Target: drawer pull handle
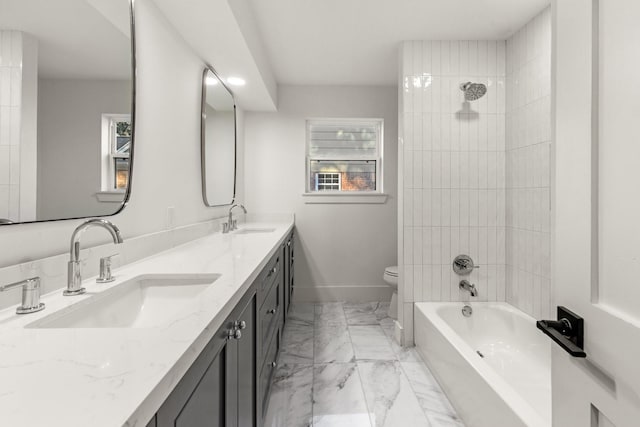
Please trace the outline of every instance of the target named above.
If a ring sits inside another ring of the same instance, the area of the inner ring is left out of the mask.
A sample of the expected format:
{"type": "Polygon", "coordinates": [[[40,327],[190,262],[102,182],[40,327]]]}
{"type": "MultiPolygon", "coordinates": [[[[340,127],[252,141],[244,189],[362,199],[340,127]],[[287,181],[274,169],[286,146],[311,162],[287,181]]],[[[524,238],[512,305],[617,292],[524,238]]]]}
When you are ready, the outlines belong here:
{"type": "Polygon", "coordinates": [[[277,266],[274,266],[269,272],[267,276],[268,277],[270,277],[277,272],[277,266]]]}
{"type": "Polygon", "coordinates": [[[267,314],[274,314],[276,313],[276,309],[271,309],[267,311],[267,314]]]}

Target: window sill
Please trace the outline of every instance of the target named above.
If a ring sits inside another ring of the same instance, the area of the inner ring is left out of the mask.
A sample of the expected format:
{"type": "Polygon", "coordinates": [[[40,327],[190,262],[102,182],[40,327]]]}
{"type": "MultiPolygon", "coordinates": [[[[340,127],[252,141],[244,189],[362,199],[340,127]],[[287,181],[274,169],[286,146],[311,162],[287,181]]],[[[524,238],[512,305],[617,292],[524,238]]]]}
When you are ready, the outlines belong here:
{"type": "Polygon", "coordinates": [[[305,193],[302,195],[305,204],[385,204],[389,194],[381,193],[367,193],[363,192],[361,193],[305,193]]]}
{"type": "Polygon", "coordinates": [[[101,191],[94,194],[99,202],[110,203],[123,203],[125,195],[125,191],[101,191]]]}

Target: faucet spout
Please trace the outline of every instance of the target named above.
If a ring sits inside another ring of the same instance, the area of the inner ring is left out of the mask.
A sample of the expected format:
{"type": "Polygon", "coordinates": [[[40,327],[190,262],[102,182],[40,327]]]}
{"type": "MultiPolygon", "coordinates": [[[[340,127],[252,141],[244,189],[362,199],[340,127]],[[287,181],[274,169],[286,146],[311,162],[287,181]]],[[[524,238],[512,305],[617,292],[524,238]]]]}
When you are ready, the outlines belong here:
{"type": "Polygon", "coordinates": [[[70,259],[68,263],[68,272],[67,289],[62,293],[65,295],[79,295],[85,293],[85,288],[81,287],[82,280],[79,260],[80,254],[80,238],[86,229],[96,226],[107,230],[110,234],[113,240],[114,244],[121,244],[123,241],[119,228],[107,220],[95,218],[87,220],[76,228],[72,234],[70,245],[70,259]]]}
{"type": "Polygon", "coordinates": [[[476,297],[478,294],[478,292],[475,284],[471,284],[469,281],[465,280],[461,280],[459,284],[459,288],[463,290],[469,291],[469,292],[472,297],[476,297]]]}
{"type": "Polygon", "coordinates": [[[232,231],[236,229],[237,228],[235,219],[234,221],[232,212],[234,208],[238,207],[242,209],[245,214],[247,214],[247,211],[245,207],[241,204],[234,204],[230,207],[228,215],[228,224],[227,222],[228,231],[232,231]]]}

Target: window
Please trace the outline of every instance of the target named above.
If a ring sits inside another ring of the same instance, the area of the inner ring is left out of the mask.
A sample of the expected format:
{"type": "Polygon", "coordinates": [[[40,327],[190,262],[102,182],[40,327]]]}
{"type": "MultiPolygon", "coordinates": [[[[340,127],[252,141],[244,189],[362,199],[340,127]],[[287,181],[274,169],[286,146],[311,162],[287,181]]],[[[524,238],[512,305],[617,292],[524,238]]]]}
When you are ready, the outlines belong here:
{"type": "Polygon", "coordinates": [[[129,179],[130,163],[130,153],[132,134],[130,115],[104,114],[102,117],[102,191],[107,192],[123,192],[127,187],[129,179]]]}
{"type": "Polygon", "coordinates": [[[382,168],[382,133],[383,121],[379,119],[314,119],[307,121],[307,154],[306,161],[307,179],[306,190],[307,194],[317,194],[327,192],[335,194],[346,193],[353,194],[359,192],[378,193],[382,192],[381,172],[382,168]]]}

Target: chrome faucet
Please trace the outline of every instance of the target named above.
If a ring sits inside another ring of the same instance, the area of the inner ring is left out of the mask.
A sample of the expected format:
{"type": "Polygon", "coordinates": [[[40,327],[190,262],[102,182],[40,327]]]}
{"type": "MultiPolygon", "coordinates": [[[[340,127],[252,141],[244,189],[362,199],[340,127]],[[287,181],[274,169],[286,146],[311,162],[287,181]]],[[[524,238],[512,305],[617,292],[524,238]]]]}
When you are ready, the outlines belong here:
{"type": "Polygon", "coordinates": [[[241,204],[234,204],[230,207],[228,217],[228,222],[224,224],[223,225],[223,233],[227,233],[230,231],[236,230],[237,228],[237,220],[234,220],[233,217],[232,212],[235,207],[240,207],[246,215],[247,211],[245,207],[241,204]]]}
{"type": "Polygon", "coordinates": [[[81,287],[82,280],[80,260],[79,261],[80,249],[80,237],[85,230],[94,226],[100,227],[106,229],[111,235],[115,244],[119,244],[123,242],[119,229],[108,220],[100,219],[89,219],[77,227],[74,231],[71,237],[70,252],[70,259],[68,263],[68,272],[67,289],[62,293],[67,296],[78,295],[85,293],[85,288],[81,287]]]}
{"type": "Polygon", "coordinates": [[[459,288],[468,291],[472,297],[476,297],[478,294],[475,284],[471,284],[469,281],[465,280],[461,280],[459,284],[459,288]]]}

